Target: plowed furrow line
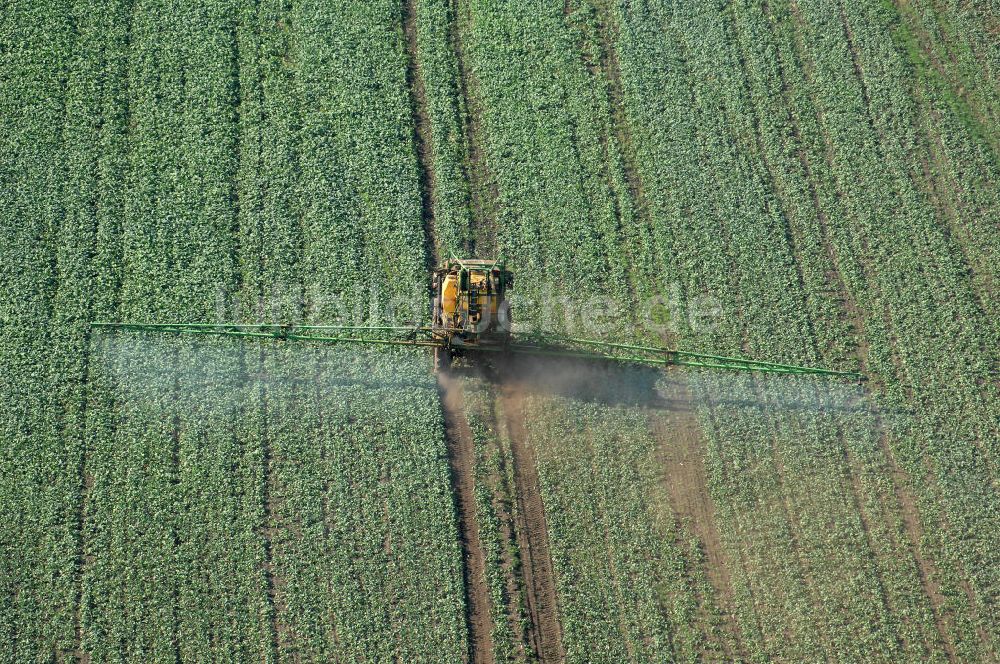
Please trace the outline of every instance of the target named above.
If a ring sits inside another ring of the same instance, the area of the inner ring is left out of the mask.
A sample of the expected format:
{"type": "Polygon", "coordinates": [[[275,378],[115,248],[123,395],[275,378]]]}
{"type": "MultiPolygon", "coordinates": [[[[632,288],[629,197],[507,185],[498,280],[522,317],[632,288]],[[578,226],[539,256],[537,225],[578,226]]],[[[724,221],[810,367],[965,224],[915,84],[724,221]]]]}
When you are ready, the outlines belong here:
{"type": "Polygon", "coordinates": [[[477,93],[477,81],[466,60],[466,39],[463,33],[463,25],[471,22],[468,0],[452,0],[454,23],[451,27],[452,44],[458,66],[460,102],[464,138],[466,143],[464,171],[471,190],[473,214],[473,245],[467,248],[470,252],[482,255],[497,254],[498,246],[496,214],[492,202],[499,199],[499,191],[486,160],[484,145],[484,133],[481,125],[484,112],[477,93]]]}
{"type": "Polygon", "coordinates": [[[435,186],[430,120],[428,115],[425,84],[420,71],[418,57],[416,0],[406,0],[404,5],[403,24],[408,60],[408,64],[406,78],[410,92],[412,117],[417,158],[424,232],[425,260],[435,265],[440,257],[436,240],[435,225],[435,218],[432,193],[435,186]]]}
{"type": "Polygon", "coordinates": [[[540,662],[560,662],[564,659],[554,571],[551,558],[547,525],[537,472],[524,425],[524,397],[511,386],[501,392],[501,407],[506,422],[513,458],[517,512],[518,545],[520,549],[534,649],[540,662]]]}
{"type": "Polygon", "coordinates": [[[469,633],[469,662],[488,664],[493,663],[492,623],[490,611],[490,604],[485,572],[486,560],[479,534],[474,479],[474,467],[475,459],[473,435],[465,415],[464,399],[460,385],[443,372],[439,376],[439,385],[444,416],[453,492],[455,502],[464,563],[463,567],[466,596],[466,614],[469,633]]]}
{"type": "MultiPolygon", "coordinates": [[[[466,602],[466,620],[469,638],[468,662],[489,664],[493,662],[492,624],[489,595],[486,582],[486,557],[479,535],[475,489],[475,453],[473,436],[465,415],[464,400],[460,385],[443,372],[438,377],[452,487],[463,559],[463,574],[466,602]]],[[[429,268],[437,264],[441,257],[435,229],[433,200],[436,186],[430,124],[425,86],[419,67],[417,35],[417,9],[415,0],[407,0],[404,5],[403,28],[408,57],[407,79],[410,91],[414,136],[419,175],[426,257],[429,268]]]]}

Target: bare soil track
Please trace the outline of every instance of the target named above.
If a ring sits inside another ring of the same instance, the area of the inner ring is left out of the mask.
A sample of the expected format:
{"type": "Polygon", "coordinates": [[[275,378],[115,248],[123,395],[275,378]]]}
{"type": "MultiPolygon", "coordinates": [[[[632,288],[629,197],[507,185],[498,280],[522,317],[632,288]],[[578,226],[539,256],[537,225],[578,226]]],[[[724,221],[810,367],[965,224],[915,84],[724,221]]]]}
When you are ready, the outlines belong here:
{"type": "Polygon", "coordinates": [[[465,415],[464,398],[460,383],[444,372],[439,373],[439,386],[446,427],[446,434],[453,490],[464,562],[463,571],[467,602],[466,615],[469,632],[469,662],[488,664],[493,662],[492,626],[489,597],[485,574],[485,555],[479,535],[475,496],[474,471],[475,456],[473,436],[465,415]]]}
{"type": "Polygon", "coordinates": [[[484,110],[477,94],[478,83],[466,57],[466,40],[465,31],[471,28],[471,9],[468,5],[468,0],[451,0],[453,20],[451,31],[452,46],[458,66],[460,103],[464,138],[466,143],[464,171],[470,186],[474,223],[473,242],[468,251],[482,255],[496,254],[498,250],[496,213],[491,202],[499,199],[499,191],[485,156],[483,121],[484,110]]]}
{"type": "MultiPolygon", "coordinates": [[[[492,664],[494,657],[489,593],[486,582],[486,557],[479,535],[475,487],[475,452],[473,435],[467,420],[461,384],[444,370],[437,376],[446,431],[446,441],[463,561],[463,577],[466,600],[466,621],[470,646],[465,661],[474,664],[492,664]]],[[[436,186],[433,155],[431,147],[431,126],[427,110],[426,90],[419,67],[417,36],[417,13],[415,0],[408,0],[404,3],[402,22],[408,58],[407,82],[410,90],[415,146],[420,183],[425,242],[425,255],[429,268],[441,259],[435,231],[434,193],[436,186]]]]}
{"type": "MultiPolygon", "coordinates": [[[[277,573],[274,558],[274,541],[285,524],[279,522],[282,511],[278,491],[272,442],[269,430],[269,421],[267,415],[269,406],[267,388],[261,385],[258,394],[263,415],[260,432],[262,473],[263,481],[261,486],[263,507],[261,533],[263,545],[263,559],[262,564],[265,580],[268,610],[270,614],[270,632],[271,646],[276,653],[286,652],[290,650],[294,635],[286,621],[289,612],[286,601],[287,591],[287,581],[277,573]]],[[[256,359],[260,368],[265,365],[265,353],[262,349],[256,359]]]]}
{"type": "MultiPolygon", "coordinates": [[[[506,472],[513,467],[507,448],[497,434],[486,450],[486,455],[495,452],[499,454],[498,468],[490,471],[483,480],[489,489],[492,508],[500,526],[501,548],[499,555],[499,563],[503,577],[503,616],[513,636],[512,645],[515,661],[531,661],[528,648],[528,631],[524,618],[524,595],[519,563],[520,557],[517,546],[514,506],[514,487],[506,472]]],[[[496,393],[491,390],[488,402],[488,411],[480,412],[480,416],[484,417],[487,428],[492,432],[499,432],[500,428],[496,410],[496,393]]],[[[488,373],[479,368],[475,374],[477,380],[490,380],[488,373]]],[[[496,644],[498,650],[503,649],[503,644],[496,644]]]]}
{"type": "Polygon", "coordinates": [[[411,109],[414,132],[413,138],[417,156],[422,213],[424,228],[425,256],[427,261],[436,263],[440,257],[436,243],[435,216],[433,193],[436,187],[433,154],[431,146],[431,126],[427,111],[426,88],[419,68],[417,36],[417,17],[415,0],[407,0],[404,5],[402,22],[408,59],[408,65],[406,74],[411,100],[411,109]]]}
{"type": "MultiPolygon", "coordinates": [[[[671,507],[682,522],[699,540],[707,558],[706,575],[715,593],[729,639],[720,639],[727,660],[735,657],[730,646],[736,644],[741,659],[747,659],[740,638],[740,630],[735,617],[735,606],[728,561],[716,522],[714,502],[709,494],[705,458],[707,453],[705,436],[692,410],[679,409],[666,414],[652,414],[650,421],[671,507]]],[[[691,403],[691,395],[681,386],[677,399],[681,402],[691,403]]]]}
{"type": "Polygon", "coordinates": [[[517,537],[521,556],[528,611],[531,624],[529,638],[540,663],[564,661],[561,626],[559,619],[554,570],[550,553],[548,530],[535,462],[524,424],[524,393],[514,382],[502,386],[498,398],[500,408],[510,441],[514,470],[517,516],[517,537]]]}
{"type": "Polygon", "coordinates": [[[910,550],[916,563],[918,575],[922,589],[929,601],[936,629],[949,662],[958,661],[954,645],[951,639],[948,617],[945,612],[945,600],[937,580],[940,576],[934,560],[921,553],[921,543],[923,539],[923,529],[915,497],[908,487],[909,480],[896,461],[883,428],[879,444],[891,472],[892,483],[910,550]]]}

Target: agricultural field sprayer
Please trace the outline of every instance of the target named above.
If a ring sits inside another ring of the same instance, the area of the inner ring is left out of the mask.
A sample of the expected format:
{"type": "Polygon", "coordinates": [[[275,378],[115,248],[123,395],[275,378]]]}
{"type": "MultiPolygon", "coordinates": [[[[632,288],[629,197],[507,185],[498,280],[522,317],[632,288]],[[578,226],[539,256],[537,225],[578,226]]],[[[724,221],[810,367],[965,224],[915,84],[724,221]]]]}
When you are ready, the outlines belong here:
{"type": "Polygon", "coordinates": [[[658,366],[676,366],[773,374],[826,376],[864,380],[864,374],[676,350],[652,346],[617,343],[552,334],[519,335],[511,332],[510,304],[506,297],[514,282],[513,274],[499,261],[451,258],[432,271],[433,307],[431,324],[427,326],[376,326],[264,324],[164,323],[155,324],[94,322],[92,328],[134,332],[203,335],[287,341],[424,347],[433,350],[435,372],[449,368],[455,357],[486,359],[507,354],[546,356],[658,366]]]}

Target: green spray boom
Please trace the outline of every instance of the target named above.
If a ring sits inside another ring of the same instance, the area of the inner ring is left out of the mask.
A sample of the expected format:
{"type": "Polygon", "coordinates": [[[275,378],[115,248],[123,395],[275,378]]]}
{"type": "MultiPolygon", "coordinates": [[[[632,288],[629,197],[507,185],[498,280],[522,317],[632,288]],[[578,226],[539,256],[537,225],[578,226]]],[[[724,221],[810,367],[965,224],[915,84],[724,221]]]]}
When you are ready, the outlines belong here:
{"type": "Polygon", "coordinates": [[[652,346],[619,343],[577,338],[556,334],[508,335],[501,344],[455,345],[453,336],[436,327],[266,324],[222,324],[198,323],[141,324],[95,322],[90,325],[95,330],[183,335],[200,335],[249,339],[267,339],[283,342],[314,342],[319,343],[425,347],[450,353],[514,354],[610,361],[651,366],[674,366],[771,374],[829,376],[863,381],[864,375],[859,373],[684,351],[652,346]]]}

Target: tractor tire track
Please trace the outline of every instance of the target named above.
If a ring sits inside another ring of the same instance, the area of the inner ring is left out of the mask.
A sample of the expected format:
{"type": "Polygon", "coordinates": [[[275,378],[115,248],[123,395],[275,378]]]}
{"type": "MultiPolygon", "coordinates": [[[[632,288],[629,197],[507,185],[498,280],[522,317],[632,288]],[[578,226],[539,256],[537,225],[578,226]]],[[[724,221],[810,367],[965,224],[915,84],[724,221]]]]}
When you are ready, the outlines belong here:
{"type": "MultiPolygon", "coordinates": [[[[718,639],[726,660],[748,659],[735,616],[735,602],[729,562],[716,521],[714,501],[710,497],[705,462],[707,447],[705,436],[693,411],[671,412],[669,418],[657,413],[650,415],[650,429],[656,443],[657,455],[671,507],[677,516],[682,528],[693,534],[703,546],[706,559],[705,574],[715,594],[714,600],[723,620],[723,627],[729,638],[718,639]]],[[[681,386],[682,400],[693,403],[686,386],[681,386]]]]}
{"type": "Polygon", "coordinates": [[[420,195],[424,234],[425,258],[428,269],[432,269],[440,259],[440,255],[435,228],[435,216],[433,192],[436,186],[434,174],[434,159],[431,138],[431,124],[427,109],[426,87],[420,70],[418,55],[416,0],[405,0],[402,21],[407,57],[406,81],[410,94],[414,144],[416,149],[420,195]]]}
{"type": "MultiPolygon", "coordinates": [[[[503,604],[501,614],[507,622],[513,636],[513,645],[516,661],[530,661],[527,630],[525,626],[524,601],[524,589],[518,570],[520,555],[518,550],[513,502],[513,487],[510,471],[513,465],[508,447],[496,433],[490,448],[498,454],[498,468],[485,477],[484,481],[489,490],[492,507],[500,525],[501,546],[499,564],[503,580],[503,604]]],[[[485,419],[489,431],[500,432],[496,392],[491,390],[489,394],[489,410],[481,414],[485,419]]],[[[484,371],[477,377],[482,380],[495,382],[495,375],[484,371]]],[[[499,652],[501,643],[496,645],[499,652]]]]}
{"type": "MultiPolygon", "coordinates": [[[[466,417],[463,392],[460,383],[451,377],[445,367],[438,375],[438,388],[445,425],[445,438],[450,470],[452,492],[462,553],[468,644],[467,662],[478,664],[492,664],[494,658],[490,597],[486,581],[486,556],[479,534],[475,487],[475,452],[473,435],[466,417]]],[[[442,258],[435,228],[434,196],[436,184],[431,136],[431,129],[425,85],[420,71],[417,35],[417,0],[406,0],[403,9],[402,23],[408,62],[406,77],[410,93],[414,145],[417,162],[424,234],[425,260],[429,269],[434,267],[442,258]]]]}
{"type": "Polygon", "coordinates": [[[490,664],[494,661],[489,593],[486,582],[486,562],[485,553],[480,539],[477,514],[474,473],[475,456],[473,435],[465,415],[464,395],[460,384],[444,370],[439,374],[438,381],[444,418],[453,492],[463,556],[463,570],[466,600],[466,619],[469,632],[469,645],[468,662],[478,664],[490,664]]]}
{"type": "Polygon", "coordinates": [[[494,204],[499,198],[499,190],[486,159],[482,123],[484,111],[477,92],[478,84],[466,58],[466,41],[464,33],[466,26],[472,22],[472,11],[467,0],[452,0],[452,14],[454,22],[450,31],[453,49],[458,68],[459,103],[465,147],[464,173],[470,189],[473,217],[473,230],[471,244],[468,248],[470,253],[483,255],[499,253],[498,228],[494,204]]]}
{"type": "Polygon", "coordinates": [[[537,470],[524,424],[525,410],[524,395],[514,383],[502,386],[498,398],[501,412],[510,442],[515,483],[517,539],[521,554],[527,605],[530,620],[529,639],[541,664],[564,661],[565,655],[562,644],[562,629],[560,623],[554,570],[549,547],[549,537],[537,470]]]}

